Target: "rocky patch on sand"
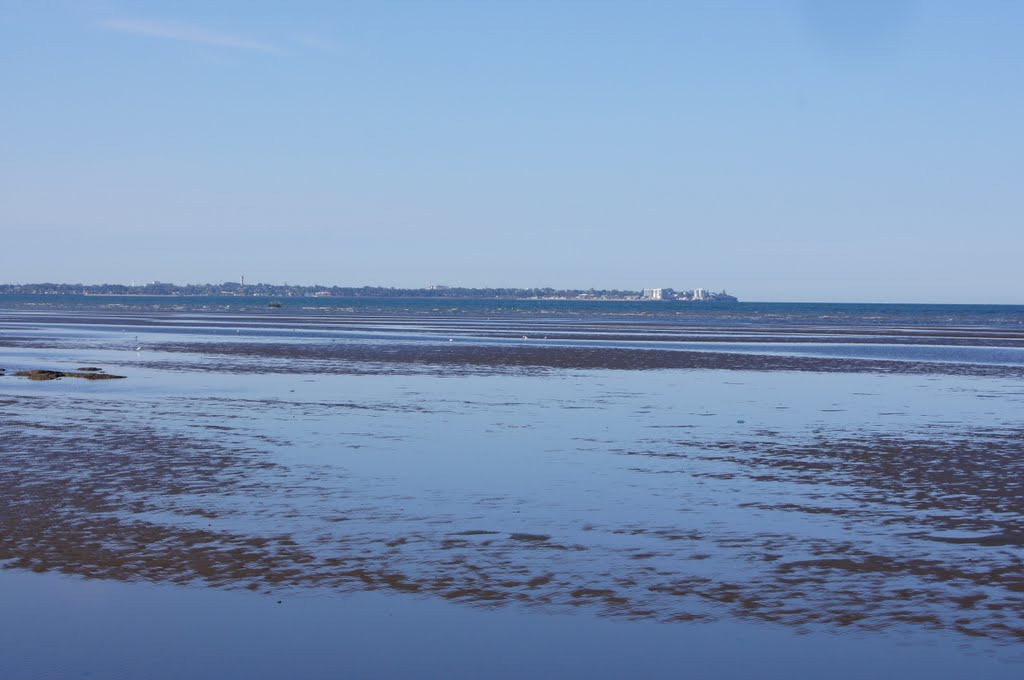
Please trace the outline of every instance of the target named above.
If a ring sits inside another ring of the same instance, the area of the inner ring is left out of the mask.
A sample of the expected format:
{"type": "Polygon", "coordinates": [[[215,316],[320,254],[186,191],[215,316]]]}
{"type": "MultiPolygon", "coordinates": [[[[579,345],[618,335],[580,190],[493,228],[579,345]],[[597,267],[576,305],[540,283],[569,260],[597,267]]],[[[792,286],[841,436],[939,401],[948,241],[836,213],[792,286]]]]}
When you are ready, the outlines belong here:
{"type": "Polygon", "coordinates": [[[13,375],[39,381],[51,380],[55,380],[63,378],[80,378],[90,380],[121,379],[127,378],[125,376],[109,374],[101,371],[102,369],[91,367],[90,367],[71,372],[67,371],[59,371],[39,369],[35,369],[15,372],[13,375]]]}

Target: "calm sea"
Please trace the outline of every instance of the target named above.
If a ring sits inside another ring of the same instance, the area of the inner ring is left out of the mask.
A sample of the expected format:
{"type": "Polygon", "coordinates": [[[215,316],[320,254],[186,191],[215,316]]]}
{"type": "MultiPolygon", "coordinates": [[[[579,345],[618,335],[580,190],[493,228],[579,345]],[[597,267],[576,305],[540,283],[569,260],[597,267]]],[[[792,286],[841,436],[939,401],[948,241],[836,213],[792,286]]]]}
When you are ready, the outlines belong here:
{"type": "Polygon", "coordinates": [[[110,296],[0,295],[0,308],[21,309],[95,311],[129,310],[208,311],[263,311],[278,309],[293,313],[344,312],[422,315],[509,316],[531,315],[564,316],[597,320],[627,319],[632,322],[733,325],[829,324],[844,325],[974,326],[1016,329],[1024,328],[1024,305],[901,304],[849,303],[791,303],[769,302],[711,303],[620,301],[393,298],[280,297],[276,298],[223,296],[110,296]]]}

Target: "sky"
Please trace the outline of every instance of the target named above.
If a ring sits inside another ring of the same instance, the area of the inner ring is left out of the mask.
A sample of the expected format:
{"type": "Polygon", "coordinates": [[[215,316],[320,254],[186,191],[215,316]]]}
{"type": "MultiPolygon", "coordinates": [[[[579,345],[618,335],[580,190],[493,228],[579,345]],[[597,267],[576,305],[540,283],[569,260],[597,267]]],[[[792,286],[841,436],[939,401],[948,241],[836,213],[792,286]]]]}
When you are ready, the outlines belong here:
{"type": "Polygon", "coordinates": [[[1013,0],[739,0],[607,2],[603,0],[257,1],[0,0],[0,283],[90,283],[246,281],[330,285],[724,289],[744,300],[1024,303],[1024,3],[1013,0]]]}

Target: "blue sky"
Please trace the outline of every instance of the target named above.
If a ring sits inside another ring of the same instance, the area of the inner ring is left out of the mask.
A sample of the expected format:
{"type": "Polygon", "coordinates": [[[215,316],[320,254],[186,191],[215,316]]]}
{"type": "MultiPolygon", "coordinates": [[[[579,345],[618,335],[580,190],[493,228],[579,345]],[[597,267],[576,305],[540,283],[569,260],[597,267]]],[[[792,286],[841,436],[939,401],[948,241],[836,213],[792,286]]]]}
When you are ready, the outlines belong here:
{"type": "Polygon", "coordinates": [[[229,280],[354,285],[395,285],[724,288],[746,300],[1024,302],[1024,189],[1024,2],[892,0],[665,1],[257,2],[0,1],[0,230],[5,254],[0,281],[120,282],[158,280],[182,283],[229,280]]]}

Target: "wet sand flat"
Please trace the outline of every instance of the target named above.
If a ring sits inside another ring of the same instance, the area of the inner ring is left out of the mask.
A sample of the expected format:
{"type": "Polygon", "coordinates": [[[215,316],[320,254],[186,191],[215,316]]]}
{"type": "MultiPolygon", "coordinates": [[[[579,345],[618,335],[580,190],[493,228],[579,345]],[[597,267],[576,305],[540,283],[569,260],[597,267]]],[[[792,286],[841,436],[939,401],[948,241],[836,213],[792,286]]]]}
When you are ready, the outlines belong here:
{"type": "MultiPolygon", "coordinates": [[[[751,336],[777,339],[792,328],[713,329],[722,350],[687,349],[687,339],[652,339],[650,324],[587,321],[584,337],[567,338],[568,323],[501,318],[490,331],[478,320],[374,318],[193,313],[170,324],[164,314],[7,314],[0,326],[0,559],[7,569],[197,589],[235,590],[273,599],[350,597],[363,592],[534,617],[567,616],[637,625],[657,622],[683,631],[741,624],[757,630],[850,636],[877,645],[949,645],[1003,669],[1019,665],[1024,636],[1024,389],[1015,333],[989,329],[901,329],[911,353],[866,359],[860,346],[891,347],[888,331],[881,342],[844,342],[857,329],[814,330],[823,350],[809,354],[784,342],[759,353],[746,347],[751,336]],[[72,371],[93,366],[126,379],[29,381],[12,373],[30,370],[72,371]]],[[[786,638],[797,655],[807,637],[786,638]]],[[[693,336],[694,328],[658,331],[693,336]]]]}

